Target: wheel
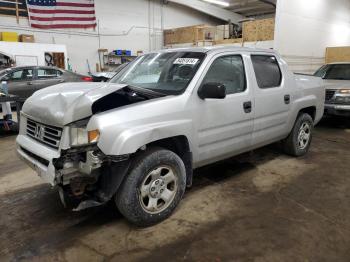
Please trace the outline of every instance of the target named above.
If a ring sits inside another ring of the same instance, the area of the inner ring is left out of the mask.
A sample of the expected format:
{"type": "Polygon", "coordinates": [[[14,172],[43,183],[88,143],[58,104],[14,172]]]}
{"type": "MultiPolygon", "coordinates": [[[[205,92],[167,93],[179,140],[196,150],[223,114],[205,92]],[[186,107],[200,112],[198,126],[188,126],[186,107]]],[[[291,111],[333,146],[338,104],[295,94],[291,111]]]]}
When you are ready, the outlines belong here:
{"type": "Polygon", "coordinates": [[[294,156],[301,156],[305,155],[308,151],[311,143],[312,138],[313,124],[313,120],[310,115],[305,113],[301,113],[298,117],[291,132],[287,138],[283,141],[284,151],[288,154],[294,156]]]}
{"type": "Polygon", "coordinates": [[[131,222],[139,226],[149,226],[157,223],[169,217],[182,198],[186,187],[186,173],[184,164],[180,157],[171,151],[160,148],[155,148],[146,151],[134,159],[130,172],[128,173],[116,195],[116,204],[120,212],[131,222]]]}

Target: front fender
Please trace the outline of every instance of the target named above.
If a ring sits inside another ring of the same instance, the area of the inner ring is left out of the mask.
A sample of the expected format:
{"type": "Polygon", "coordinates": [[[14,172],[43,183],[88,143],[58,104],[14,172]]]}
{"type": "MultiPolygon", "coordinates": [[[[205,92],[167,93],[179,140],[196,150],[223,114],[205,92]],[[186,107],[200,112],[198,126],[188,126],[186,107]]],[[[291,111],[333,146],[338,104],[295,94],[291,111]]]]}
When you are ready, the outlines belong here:
{"type": "MultiPolygon", "coordinates": [[[[176,136],[185,135],[188,139],[188,141],[191,141],[190,137],[191,135],[190,133],[192,129],[192,120],[174,120],[172,121],[167,121],[141,125],[130,127],[125,128],[125,130],[120,130],[116,134],[115,129],[111,128],[107,128],[107,130],[101,130],[101,135],[98,144],[98,146],[104,154],[109,155],[119,155],[135,153],[142,146],[158,140],[176,136]]],[[[191,149],[191,143],[189,144],[191,149]]]]}

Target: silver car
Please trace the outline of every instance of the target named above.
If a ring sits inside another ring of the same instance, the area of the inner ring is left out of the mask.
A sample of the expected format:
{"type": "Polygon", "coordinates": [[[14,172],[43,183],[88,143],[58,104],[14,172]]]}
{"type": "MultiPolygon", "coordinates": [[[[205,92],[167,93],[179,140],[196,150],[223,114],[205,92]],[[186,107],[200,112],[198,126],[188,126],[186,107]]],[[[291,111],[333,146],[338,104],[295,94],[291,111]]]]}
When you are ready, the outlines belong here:
{"type": "Polygon", "coordinates": [[[334,63],[325,65],[316,71],[314,75],[322,78],[326,87],[325,113],[328,115],[343,116],[350,117],[350,63],[342,62],[344,63],[334,63]]]}
{"type": "Polygon", "coordinates": [[[35,92],[43,88],[60,83],[67,82],[73,82],[92,81],[91,77],[78,74],[69,71],[54,67],[40,66],[23,66],[21,67],[14,67],[0,71],[0,83],[6,80],[8,87],[8,93],[10,94],[19,96],[21,98],[25,99],[32,95],[35,92]]]}
{"type": "Polygon", "coordinates": [[[187,187],[191,186],[193,169],[281,140],[286,153],[295,156],[305,155],[310,147],[314,124],[318,123],[323,114],[325,93],[321,80],[315,77],[292,74],[285,63],[275,51],[228,47],[207,47],[207,48],[173,49],[150,53],[139,57],[124,68],[108,83],[73,83],[61,84],[38,91],[26,101],[23,108],[20,132],[17,138],[17,151],[20,157],[36,170],[45,181],[59,188],[62,202],[74,200],[76,210],[103,204],[113,199],[121,212],[130,222],[143,226],[152,225],[167,218],[179,203],[187,187]]]}

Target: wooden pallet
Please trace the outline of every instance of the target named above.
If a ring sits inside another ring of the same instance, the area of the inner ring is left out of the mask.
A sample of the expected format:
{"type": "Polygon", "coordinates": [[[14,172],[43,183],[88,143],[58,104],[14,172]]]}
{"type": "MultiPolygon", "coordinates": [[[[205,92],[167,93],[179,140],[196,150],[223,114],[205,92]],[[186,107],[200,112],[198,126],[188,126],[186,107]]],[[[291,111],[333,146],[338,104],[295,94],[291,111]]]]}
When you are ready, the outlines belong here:
{"type": "Polygon", "coordinates": [[[251,21],[243,22],[242,29],[243,38],[229,39],[225,39],[228,35],[228,27],[223,25],[216,26],[200,25],[185,27],[176,28],[172,29],[164,30],[164,46],[168,47],[170,46],[187,43],[191,43],[195,46],[204,41],[213,41],[213,44],[230,44],[248,42],[269,41],[274,39],[275,18],[270,18],[268,19],[262,19],[251,21]]]}
{"type": "Polygon", "coordinates": [[[238,43],[243,44],[243,38],[236,38],[234,39],[229,39],[217,40],[213,43],[215,43],[215,45],[219,45],[234,44],[238,43]]]}
{"type": "Polygon", "coordinates": [[[268,19],[263,19],[251,21],[244,22],[242,27],[242,31],[243,37],[244,42],[265,41],[272,40],[274,39],[275,18],[270,18],[268,19]]]}
{"type": "Polygon", "coordinates": [[[330,47],[326,48],[326,63],[343,62],[350,62],[350,46],[346,46],[344,47],[330,47]]]}
{"type": "Polygon", "coordinates": [[[164,46],[175,45],[173,44],[192,43],[196,43],[204,41],[209,41],[214,40],[215,34],[215,27],[204,25],[194,25],[196,26],[183,27],[165,30],[164,31],[164,46]]]}

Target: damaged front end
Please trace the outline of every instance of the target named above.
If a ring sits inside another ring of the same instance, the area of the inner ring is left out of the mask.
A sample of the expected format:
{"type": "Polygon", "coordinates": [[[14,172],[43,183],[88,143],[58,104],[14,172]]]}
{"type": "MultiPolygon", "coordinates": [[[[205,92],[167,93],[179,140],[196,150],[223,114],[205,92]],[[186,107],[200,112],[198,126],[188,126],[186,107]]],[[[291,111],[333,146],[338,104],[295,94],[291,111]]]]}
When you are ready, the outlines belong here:
{"type": "Polygon", "coordinates": [[[36,93],[24,103],[20,126],[20,132],[16,140],[18,156],[35,170],[44,181],[59,188],[61,199],[65,206],[73,206],[75,210],[79,210],[103,204],[110,200],[116,193],[129,167],[130,155],[105,155],[98,146],[99,140],[106,130],[98,125],[93,128],[87,128],[93,116],[103,112],[165,96],[166,95],[122,84],[117,84],[81,86],[77,83],[70,85],[64,84],[50,87],[36,93]]]}
{"type": "Polygon", "coordinates": [[[71,147],[66,150],[62,150],[59,158],[53,159],[53,164],[56,171],[55,185],[58,186],[61,200],[64,206],[71,206],[77,211],[87,208],[104,204],[111,199],[119,187],[129,166],[129,155],[115,156],[107,156],[98,148],[97,143],[99,136],[99,130],[87,131],[84,127],[88,120],[84,120],[75,123],[69,128],[70,134],[71,147]]]}

